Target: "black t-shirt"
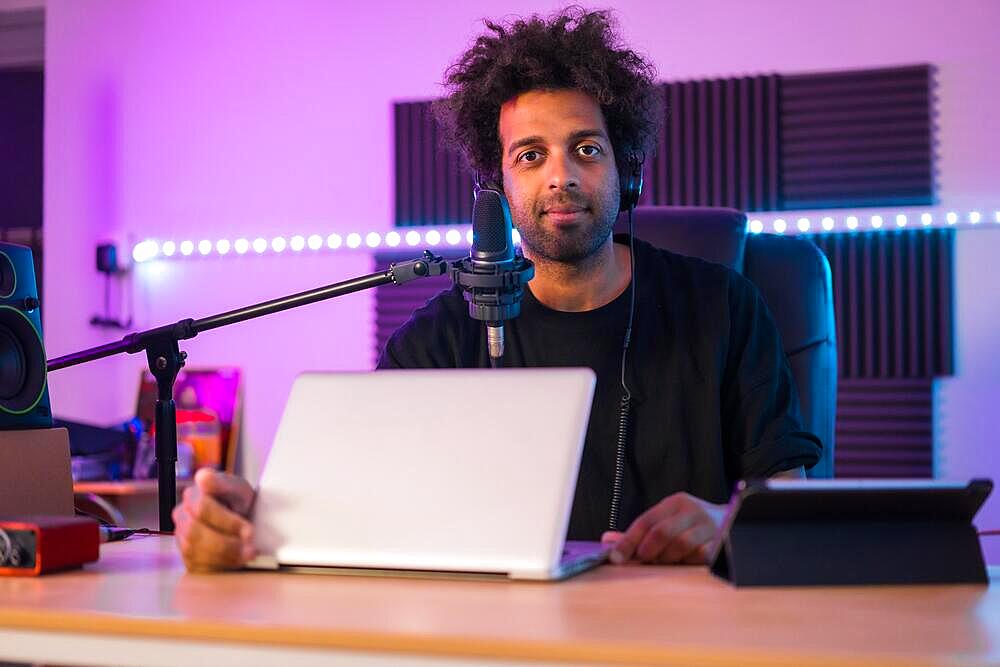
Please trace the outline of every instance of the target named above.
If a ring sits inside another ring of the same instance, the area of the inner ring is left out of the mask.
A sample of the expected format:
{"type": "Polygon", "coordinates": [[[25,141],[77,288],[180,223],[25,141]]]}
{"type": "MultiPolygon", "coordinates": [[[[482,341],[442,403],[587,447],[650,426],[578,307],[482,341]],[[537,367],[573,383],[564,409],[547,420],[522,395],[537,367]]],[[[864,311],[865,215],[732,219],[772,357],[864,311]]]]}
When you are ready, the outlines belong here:
{"type": "MultiPolygon", "coordinates": [[[[625,378],[632,394],[630,437],[627,449],[620,525],[626,527],[641,513],[673,492],[684,491],[716,504],[727,502],[737,480],[763,477],[818,461],[822,445],[816,436],[802,430],[796,390],[775,324],[758,291],[749,281],[726,267],[662,250],[636,239],[636,310],[625,378]]],[[[605,306],[586,312],[560,312],[542,305],[527,289],[520,317],[505,323],[504,367],[551,366],[590,366],[597,373],[597,384],[568,532],[568,539],[596,540],[607,529],[614,477],[621,387],[620,380],[621,351],[628,316],[629,289],[605,306]]],[[[489,367],[484,324],[471,319],[460,289],[454,288],[434,297],[389,338],[378,368],[489,367]]]]}

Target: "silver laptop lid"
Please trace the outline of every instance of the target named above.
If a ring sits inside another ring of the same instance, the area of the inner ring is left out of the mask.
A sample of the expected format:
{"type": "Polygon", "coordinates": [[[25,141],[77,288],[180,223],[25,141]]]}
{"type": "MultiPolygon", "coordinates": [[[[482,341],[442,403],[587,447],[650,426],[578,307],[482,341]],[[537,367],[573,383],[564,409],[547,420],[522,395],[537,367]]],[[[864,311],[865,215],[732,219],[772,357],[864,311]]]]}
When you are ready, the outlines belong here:
{"type": "Polygon", "coordinates": [[[366,373],[306,373],[295,381],[261,480],[254,513],[258,551],[284,565],[303,565],[510,573],[544,577],[559,562],[570,513],[596,379],[591,369],[558,369],[496,369],[401,370],[366,373]]]}

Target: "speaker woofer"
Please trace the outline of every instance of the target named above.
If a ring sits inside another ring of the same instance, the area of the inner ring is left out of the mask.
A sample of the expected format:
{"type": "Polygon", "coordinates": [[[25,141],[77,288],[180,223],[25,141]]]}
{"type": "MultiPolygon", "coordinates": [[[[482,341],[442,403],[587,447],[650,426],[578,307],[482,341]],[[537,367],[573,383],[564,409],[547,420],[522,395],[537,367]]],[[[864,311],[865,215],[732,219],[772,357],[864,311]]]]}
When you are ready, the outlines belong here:
{"type": "Polygon", "coordinates": [[[5,328],[0,330],[0,400],[8,400],[18,395],[24,386],[25,375],[24,368],[24,352],[23,347],[17,337],[11,332],[5,328]]]}
{"type": "Polygon", "coordinates": [[[20,415],[32,411],[44,397],[46,385],[46,367],[41,336],[31,321],[19,310],[10,306],[0,305],[0,414],[20,415]]]}

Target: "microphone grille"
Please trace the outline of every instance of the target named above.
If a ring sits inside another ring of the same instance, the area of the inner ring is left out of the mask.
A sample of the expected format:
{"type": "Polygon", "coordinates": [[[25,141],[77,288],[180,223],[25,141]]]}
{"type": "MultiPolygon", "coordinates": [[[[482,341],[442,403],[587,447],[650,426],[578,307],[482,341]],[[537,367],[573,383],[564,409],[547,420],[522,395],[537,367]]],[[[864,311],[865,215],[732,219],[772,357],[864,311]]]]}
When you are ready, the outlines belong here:
{"type": "Polygon", "coordinates": [[[505,219],[505,213],[501,194],[493,190],[484,189],[478,192],[473,209],[473,242],[476,249],[481,252],[492,253],[504,253],[507,249],[510,242],[511,232],[508,228],[509,223],[505,219]]]}

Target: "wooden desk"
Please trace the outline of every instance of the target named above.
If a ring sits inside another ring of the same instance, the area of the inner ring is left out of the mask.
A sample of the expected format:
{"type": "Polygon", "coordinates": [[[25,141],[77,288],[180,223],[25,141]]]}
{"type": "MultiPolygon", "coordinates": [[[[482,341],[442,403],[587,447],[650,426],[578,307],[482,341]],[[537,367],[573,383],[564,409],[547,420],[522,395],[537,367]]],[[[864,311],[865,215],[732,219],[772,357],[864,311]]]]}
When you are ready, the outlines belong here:
{"type": "Polygon", "coordinates": [[[563,583],[520,583],[303,575],[247,572],[211,575],[186,575],[170,538],[148,537],[103,546],[101,561],[83,571],[36,578],[0,578],[0,659],[84,664],[167,665],[281,664],[428,665],[453,657],[451,664],[523,664],[524,660],[576,663],[670,665],[920,665],[1000,663],[1000,591],[976,586],[736,590],[697,567],[606,566],[563,583]]]}

